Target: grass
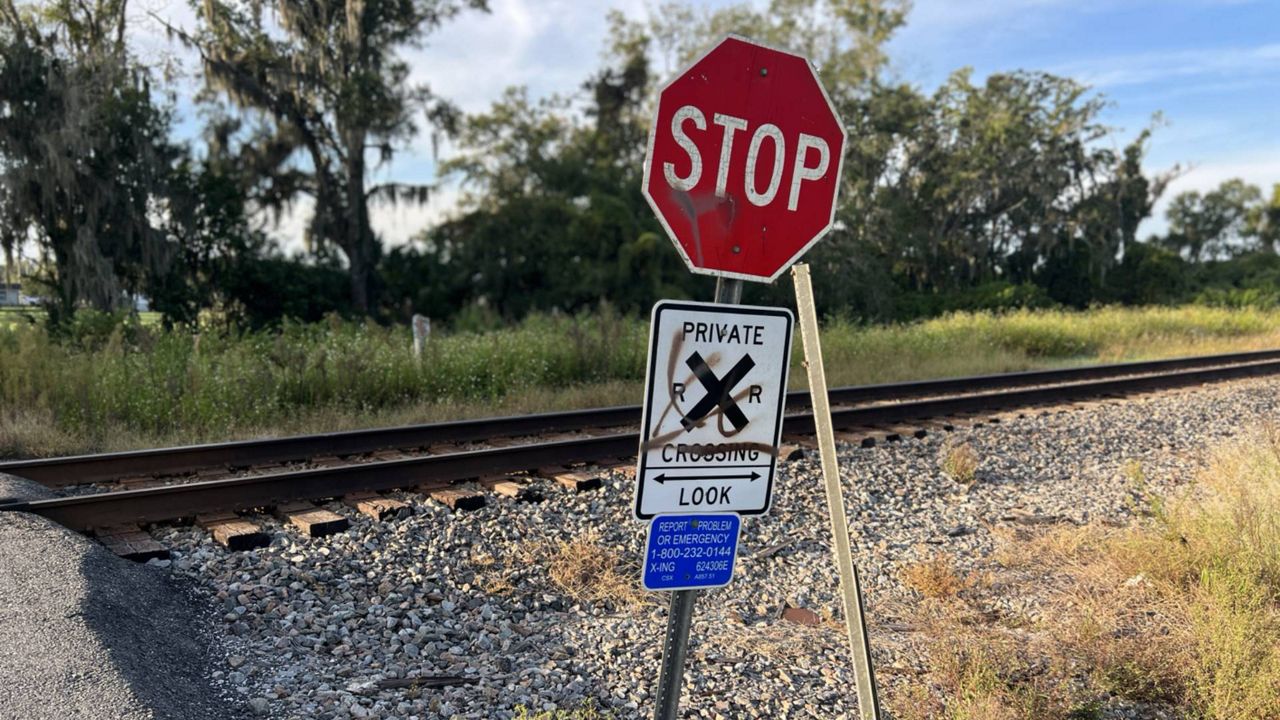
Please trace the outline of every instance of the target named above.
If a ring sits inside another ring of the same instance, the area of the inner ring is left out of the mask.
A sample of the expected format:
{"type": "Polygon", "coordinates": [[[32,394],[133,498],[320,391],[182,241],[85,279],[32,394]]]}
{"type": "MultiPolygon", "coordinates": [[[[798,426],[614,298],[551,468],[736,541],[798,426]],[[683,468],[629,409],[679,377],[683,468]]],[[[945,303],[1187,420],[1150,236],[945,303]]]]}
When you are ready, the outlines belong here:
{"type": "MultiPolygon", "coordinates": [[[[635,403],[641,398],[648,323],[604,310],[583,317],[533,317],[511,328],[487,333],[441,332],[431,338],[421,363],[414,361],[409,329],[335,320],[308,325],[288,324],[274,332],[191,335],[163,330],[147,320],[124,326],[100,323],[87,316],[72,340],[53,340],[37,323],[0,323],[0,457],[42,456],[574,408],[635,403]]],[[[1058,311],[960,314],[906,325],[866,326],[839,320],[826,323],[823,338],[826,365],[832,386],[1020,370],[1041,367],[1266,348],[1280,345],[1280,311],[1187,307],[1134,309],[1106,308],[1080,313],[1058,311]]],[[[800,350],[793,350],[792,387],[804,387],[800,350]]]]}
{"type": "Polygon", "coordinates": [[[513,591],[517,584],[512,582],[512,577],[528,567],[545,568],[548,587],[574,603],[605,604],[617,610],[642,608],[652,604],[652,594],[641,589],[636,581],[640,570],[634,558],[628,558],[616,547],[605,542],[595,530],[567,539],[551,539],[544,537],[526,537],[518,553],[499,558],[483,550],[472,555],[471,562],[477,573],[477,583],[487,594],[505,595],[513,591]]]}
{"type": "Polygon", "coordinates": [[[974,585],[973,580],[958,573],[952,561],[944,556],[938,555],[928,559],[906,565],[900,573],[903,583],[910,589],[927,599],[951,598],[974,585]]]}
{"type": "Polygon", "coordinates": [[[963,442],[958,443],[948,443],[942,450],[940,465],[943,472],[954,481],[965,486],[972,486],[976,481],[976,472],[980,464],[980,460],[976,452],[970,444],[963,442]]]}
{"type": "Polygon", "coordinates": [[[916,566],[903,578],[925,596],[937,598],[921,615],[924,636],[930,639],[928,674],[893,690],[889,702],[901,718],[995,718],[1012,720],[1101,718],[1104,705],[1116,702],[1151,717],[1159,708],[1168,716],[1205,720],[1280,719],[1280,432],[1272,427],[1246,442],[1222,447],[1198,484],[1174,499],[1149,496],[1148,519],[1126,528],[1067,527],[1037,532],[1015,530],[1000,553],[1001,571],[989,586],[1011,595],[1038,594],[1045,604],[1040,620],[1029,624],[1005,616],[976,622],[983,599],[968,591],[960,592],[942,564],[916,566]]]}
{"type": "Polygon", "coordinates": [[[548,546],[543,553],[549,577],[559,590],[575,601],[593,603],[608,603],[616,607],[642,607],[652,602],[650,594],[638,587],[636,581],[639,569],[635,561],[624,558],[618,549],[603,542],[598,533],[591,532],[568,541],[560,541],[553,546],[548,546]]]}

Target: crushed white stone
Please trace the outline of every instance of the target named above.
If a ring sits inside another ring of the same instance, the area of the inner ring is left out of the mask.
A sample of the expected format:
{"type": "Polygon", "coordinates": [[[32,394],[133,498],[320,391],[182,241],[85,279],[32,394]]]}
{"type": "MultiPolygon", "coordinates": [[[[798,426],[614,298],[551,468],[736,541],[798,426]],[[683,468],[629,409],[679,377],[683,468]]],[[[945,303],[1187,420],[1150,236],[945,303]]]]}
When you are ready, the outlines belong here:
{"type": "MultiPolygon", "coordinates": [[[[557,587],[536,547],[591,536],[628,563],[637,586],[644,527],[631,518],[632,481],[615,474],[601,490],[575,495],[544,483],[545,502],[530,505],[492,495],[483,511],[456,514],[418,495],[402,495],[415,509],[413,517],[378,524],[338,503],[327,507],[352,519],[351,530],[322,540],[302,537],[269,518],[258,518],[276,534],[271,546],[253,552],[229,553],[196,527],[172,527],[156,535],[176,552],[169,569],[216,605],[222,632],[238,645],[214,675],[238,689],[255,713],[283,718],[507,718],[519,708],[573,710],[591,703],[621,719],[649,717],[665,621],[665,595],[652,595],[648,605],[576,601],[557,587]],[[446,675],[463,677],[468,683],[439,688],[385,681],[446,675]]],[[[1127,467],[1136,460],[1157,490],[1191,481],[1207,450],[1280,411],[1280,380],[1262,379],[1233,382],[988,425],[867,449],[840,447],[847,505],[870,618],[873,649],[878,667],[909,664],[892,641],[895,608],[913,599],[897,576],[901,566],[940,548],[964,562],[986,557],[996,546],[990,527],[1012,510],[1084,521],[1128,521],[1137,493],[1127,467]],[[976,483],[967,490],[944,475],[938,460],[947,442],[969,441],[980,459],[976,483]]],[[[839,618],[838,577],[831,564],[825,505],[816,456],[784,464],[770,515],[744,521],[738,572],[731,587],[704,593],[698,603],[682,707],[698,717],[830,718],[856,714],[856,700],[839,621],[807,628],[780,620],[784,604],[839,618]]]]}

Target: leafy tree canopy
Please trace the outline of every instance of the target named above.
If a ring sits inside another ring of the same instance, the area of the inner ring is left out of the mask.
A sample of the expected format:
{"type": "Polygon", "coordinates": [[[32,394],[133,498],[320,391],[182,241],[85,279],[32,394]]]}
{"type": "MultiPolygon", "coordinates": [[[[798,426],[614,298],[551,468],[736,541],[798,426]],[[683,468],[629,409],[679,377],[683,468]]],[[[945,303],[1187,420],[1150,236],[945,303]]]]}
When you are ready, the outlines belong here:
{"type": "Polygon", "coordinates": [[[275,123],[270,132],[259,136],[261,170],[277,187],[271,196],[284,203],[302,193],[315,201],[306,239],[313,247],[332,244],[343,250],[350,273],[352,303],[360,313],[369,310],[381,244],[369,224],[369,203],[374,200],[424,202],[429,187],[393,183],[368,185],[370,167],[390,160],[397,149],[420,129],[414,115],[422,111],[435,129],[452,130],[458,113],[448,102],[434,95],[426,85],[410,82],[410,66],[399,54],[466,8],[485,9],[485,0],[385,0],[300,2],[283,0],[268,4],[257,0],[212,0],[200,4],[202,21],[194,35],[171,27],[173,33],[200,54],[209,91],[223,94],[240,107],[261,112],[275,123]]]}
{"type": "Polygon", "coordinates": [[[123,0],[84,2],[60,0],[32,5],[0,0],[0,129],[0,243],[8,253],[25,240],[34,240],[49,260],[44,282],[54,290],[49,310],[55,325],[67,317],[83,302],[108,311],[124,303],[128,294],[145,291],[147,280],[167,272],[175,250],[165,215],[173,195],[169,175],[182,150],[169,141],[170,112],[154,103],[150,73],[132,60],[125,44],[126,4],[123,0]]]}

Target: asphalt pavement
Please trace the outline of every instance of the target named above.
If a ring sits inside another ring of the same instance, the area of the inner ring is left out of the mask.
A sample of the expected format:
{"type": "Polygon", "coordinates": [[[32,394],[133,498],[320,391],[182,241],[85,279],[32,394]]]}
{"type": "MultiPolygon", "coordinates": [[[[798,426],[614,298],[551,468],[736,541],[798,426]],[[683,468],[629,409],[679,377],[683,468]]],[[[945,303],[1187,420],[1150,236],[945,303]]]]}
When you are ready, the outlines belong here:
{"type": "MultiPolygon", "coordinates": [[[[247,716],[242,700],[225,700],[210,678],[212,665],[220,655],[212,640],[210,612],[171,579],[168,572],[117,558],[98,544],[39,517],[23,513],[0,513],[0,679],[0,717],[28,720],[228,720],[247,716]]],[[[0,498],[15,500],[36,499],[49,494],[43,487],[0,473],[0,498]]]]}

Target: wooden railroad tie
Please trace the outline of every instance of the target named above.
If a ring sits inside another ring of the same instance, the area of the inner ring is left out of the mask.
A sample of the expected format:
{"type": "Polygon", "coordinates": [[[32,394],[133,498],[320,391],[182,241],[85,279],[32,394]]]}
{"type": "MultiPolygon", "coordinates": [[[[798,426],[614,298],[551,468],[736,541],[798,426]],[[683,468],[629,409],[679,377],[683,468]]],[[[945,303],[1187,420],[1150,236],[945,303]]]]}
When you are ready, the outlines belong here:
{"type": "Polygon", "coordinates": [[[521,502],[540,502],[544,499],[543,495],[529,485],[527,479],[518,478],[503,475],[480,479],[480,484],[501,496],[511,498],[521,502]]]}
{"type": "Polygon", "coordinates": [[[897,442],[909,437],[911,438],[920,439],[927,437],[929,430],[923,426],[923,423],[911,422],[913,423],[897,424],[891,425],[886,427],[886,440],[890,442],[897,442]]]}
{"type": "Polygon", "coordinates": [[[603,481],[599,472],[590,472],[582,470],[573,470],[560,466],[540,467],[536,473],[541,477],[553,480],[565,488],[578,492],[584,492],[602,487],[603,481]]]}
{"type": "Polygon", "coordinates": [[[425,486],[418,490],[427,495],[432,499],[445,505],[455,511],[471,511],[478,510],[486,506],[486,498],[482,492],[473,488],[461,487],[437,487],[425,486]]]}
{"type": "Polygon", "coordinates": [[[279,505],[275,509],[275,515],[282,520],[287,522],[311,537],[321,537],[344,531],[349,527],[349,519],[308,502],[293,502],[279,505]]]}
{"type": "MultiPolygon", "coordinates": [[[[800,452],[814,450],[818,450],[818,443],[815,435],[811,434],[787,434],[783,436],[783,442],[786,444],[797,446],[800,452]]],[[[797,458],[787,458],[790,459],[799,459],[797,458]]]]}
{"type": "Polygon", "coordinates": [[[100,528],[95,531],[96,538],[108,549],[118,556],[143,563],[151,559],[168,559],[170,555],[169,550],[163,546],[137,525],[122,525],[100,528]]]}
{"type": "Polygon", "coordinates": [[[147,475],[141,475],[137,476],[130,476],[118,478],[117,482],[123,489],[130,490],[164,486],[165,482],[153,476],[147,475]]]}
{"type": "Polygon", "coordinates": [[[599,470],[618,473],[628,479],[634,479],[636,470],[636,457],[628,457],[626,458],[617,458],[598,462],[599,470]]]}
{"type": "Polygon", "coordinates": [[[559,442],[579,440],[582,436],[582,432],[562,432],[545,435],[541,438],[540,442],[548,443],[555,442],[559,442]]]}
{"type": "Polygon", "coordinates": [[[377,521],[384,521],[392,519],[402,519],[412,515],[413,511],[410,505],[400,500],[394,498],[383,496],[373,492],[359,492],[346,495],[343,499],[344,504],[377,521]]]}
{"type": "Polygon", "coordinates": [[[805,449],[800,443],[790,442],[785,442],[779,445],[778,458],[779,461],[791,461],[803,459],[805,456],[805,449]]]}
{"type": "Polygon", "coordinates": [[[864,448],[868,448],[875,447],[878,442],[879,430],[875,428],[865,427],[858,427],[834,432],[834,436],[837,441],[842,442],[864,448]]]}
{"type": "Polygon", "coordinates": [[[271,540],[271,535],[263,531],[259,525],[232,513],[196,515],[196,524],[209,532],[215,541],[232,551],[243,551],[268,545],[271,540]]]}
{"type": "Polygon", "coordinates": [[[195,471],[195,478],[199,481],[206,481],[227,479],[233,477],[233,473],[225,466],[210,467],[200,468],[195,471]]]}
{"type": "Polygon", "coordinates": [[[309,461],[310,464],[318,468],[340,467],[349,464],[347,461],[335,455],[320,455],[312,457],[309,461]]]}

